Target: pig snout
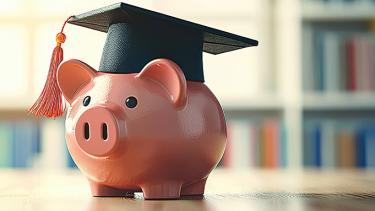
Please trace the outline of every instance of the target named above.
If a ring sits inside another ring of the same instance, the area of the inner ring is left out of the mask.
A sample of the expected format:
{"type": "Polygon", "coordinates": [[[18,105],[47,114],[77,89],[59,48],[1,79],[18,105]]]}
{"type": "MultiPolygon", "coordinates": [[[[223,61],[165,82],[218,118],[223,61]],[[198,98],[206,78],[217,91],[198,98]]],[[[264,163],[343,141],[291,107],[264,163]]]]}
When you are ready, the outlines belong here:
{"type": "Polygon", "coordinates": [[[115,115],[120,110],[107,105],[97,105],[97,106],[90,108],[82,113],[78,119],[75,126],[75,136],[79,146],[82,150],[91,155],[100,157],[101,156],[107,156],[111,154],[116,148],[123,135],[125,129],[120,127],[120,122],[125,122],[120,120],[119,119],[119,115],[115,115]]]}

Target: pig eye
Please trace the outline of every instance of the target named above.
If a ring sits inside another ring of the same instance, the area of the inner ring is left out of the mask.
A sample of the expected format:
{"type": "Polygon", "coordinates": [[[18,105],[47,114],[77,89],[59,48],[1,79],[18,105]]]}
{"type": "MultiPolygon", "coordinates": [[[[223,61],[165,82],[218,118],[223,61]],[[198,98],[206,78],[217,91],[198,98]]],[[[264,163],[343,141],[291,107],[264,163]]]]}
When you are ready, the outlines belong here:
{"type": "Polygon", "coordinates": [[[128,108],[133,108],[137,106],[137,99],[133,96],[131,96],[127,98],[125,102],[125,103],[128,108]]]}
{"type": "Polygon", "coordinates": [[[88,106],[90,102],[91,98],[90,96],[86,96],[83,100],[83,104],[84,106],[88,106]]]}

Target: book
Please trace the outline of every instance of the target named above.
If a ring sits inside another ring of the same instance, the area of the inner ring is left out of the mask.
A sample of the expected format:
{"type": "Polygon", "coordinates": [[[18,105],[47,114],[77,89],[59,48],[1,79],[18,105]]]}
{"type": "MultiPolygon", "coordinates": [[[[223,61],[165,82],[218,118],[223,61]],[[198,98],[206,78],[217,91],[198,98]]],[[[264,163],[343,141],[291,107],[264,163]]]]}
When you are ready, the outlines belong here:
{"type": "Polygon", "coordinates": [[[287,148],[288,149],[287,133],[286,130],[285,125],[281,123],[279,123],[279,160],[279,166],[285,168],[287,167],[288,163],[287,158],[288,152],[287,148]]]}
{"type": "Polygon", "coordinates": [[[366,159],[366,129],[362,127],[356,132],[356,144],[355,148],[356,158],[356,167],[360,168],[364,168],[367,166],[366,159]]]}
{"type": "Polygon", "coordinates": [[[250,151],[250,133],[249,122],[245,120],[236,120],[230,122],[230,128],[231,133],[230,140],[231,145],[230,150],[231,150],[230,154],[231,156],[230,162],[230,166],[236,168],[242,168],[249,167],[250,165],[251,154],[250,151]]]}
{"type": "Polygon", "coordinates": [[[41,144],[42,146],[40,155],[37,161],[37,168],[53,170],[60,170],[65,169],[68,165],[66,150],[65,137],[65,126],[63,120],[44,120],[40,122],[41,132],[41,144]]]}
{"type": "Polygon", "coordinates": [[[344,131],[339,131],[337,136],[338,144],[338,165],[343,168],[352,168],[354,167],[356,162],[355,159],[355,137],[353,133],[348,131],[342,130],[344,131]]]}
{"type": "Polygon", "coordinates": [[[372,89],[373,74],[374,70],[373,63],[373,58],[374,54],[373,53],[374,47],[371,43],[373,39],[373,34],[362,33],[361,35],[357,35],[355,39],[356,39],[356,43],[358,51],[356,51],[357,69],[356,83],[358,86],[358,91],[365,92],[370,92],[372,89]]]}
{"type": "Polygon", "coordinates": [[[321,126],[320,124],[316,125],[312,133],[313,150],[314,148],[313,157],[313,166],[317,167],[321,167],[321,157],[322,159],[321,152],[321,143],[322,141],[321,126]]]}
{"type": "Polygon", "coordinates": [[[357,86],[356,71],[357,73],[356,66],[357,68],[356,59],[356,51],[358,51],[358,47],[356,48],[355,40],[353,38],[347,40],[345,46],[346,44],[346,50],[347,56],[346,54],[347,64],[347,69],[348,73],[347,82],[347,90],[349,91],[353,91],[357,90],[357,86]]]}
{"type": "Polygon", "coordinates": [[[304,47],[302,49],[303,61],[303,90],[309,92],[314,91],[315,83],[315,63],[316,59],[315,58],[315,54],[313,53],[314,49],[314,39],[313,41],[314,35],[313,30],[311,25],[304,24],[303,27],[302,34],[302,38],[304,43],[304,47]]]}
{"type": "Polygon", "coordinates": [[[33,156],[33,154],[34,156],[32,144],[33,146],[33,130],[34,125],[33,122],[29,121],[18,121],[13,124],[13,138],[12,142],[13,148],[13,167],[20,168],[25,168],[30,167],[32,166],[33,156]]]}
{"type": "Polygon", "coordinates": [[[324,32],[323,45],[323,54],[324,58],[322,62],[323,64],[323,79],[325,91],[330,92],[338,92],[340,88],[340,80],[339,82],[340,74],[340,53],[339,55],[340,47],[340,35],[336,32],[324,32]]]}
{"type": "Polygon", "coordinates": [[[371,128],[367,128],[369,129],[366,131],[364,143],[366,147],[365,146],[365,151],[366,167],[369,168],[374,169],[375,167],[375,127],[371,128]]]}
{"type": "Polygon", "coordinates": [[[362,125],[358,131],[357,133],[357,137],[356,150],[357,154],[356,159],[357,157],[357,164],[356,162],[357,167],[364,168],[375,168],[375,127],[371,126],[367,126],[372,124],[367,124],[369,125],[362,125]]]}
{"type": "Polygon", "coordinates": [[[322,129],[321,127],[322,132],[321,133],[322,137],[321,142],[322,140],[320,147],[321,147],[320,152],[321,150],[321,159],[322,167],[325,168],[333,168],[337,166],[336,155],[337,154],[336,149],[336,144],[335,123],[332,121],[327,120],[327,121],[322,122],[322,129]]]}
{"type": "Polygon", "coordinates": [[[314,90],[317,91],[324,91],[325,89],[324,85],[326,84],[324,80],[324,65],[325,61],[324,42],[324,34],[321,30],[316,30],[314,36],[314,58],[316,59],[316,63],[314,73],[314,90]]]}
{"type": "Polygon", "coordinates": [[[263,159],[262,157],[263,162],[263,166],[269,168],[274,168],[278,166],[279,148],[278,143],[279,145],[279,130],[278,121],[276,120],[266,119],[262,126],[262,147],[263,159]]]}
{"type": "Polygon", "coordinates": [[[309,121],[305,121],[303,127],[303,140],[302,144],[303,152],[303,164],[305,167],[309,167],[313,166],[313,147],[311,139],[311,131],[312,123],[309,121]]]}
{"type": "Polygon", "coordinates": [[[321,165],[321,127],[319,122],[313,121],[308,121],[305,123],[304,130],[303,152],[304,156],[304,166],[309,167],[320,167],[321,165]]]}
{"type": "Polygon", "coordinates": [[[12,164],[12,160],[13,154],[12,156],[13,150],[12,142],[13,138],[13,134],[12,125],[9,123],[1,122],[0,125],[0,167],[12,167],[13,163],[12,164]]]}
{"type": "Polygon", "coordinates": [[[249,155],[248,153],[247,158],[249,161],[249,167],[252,168],[257,167],[257,165],[259,158],[259,132],[257,123],[253,121],[252,121],[248,123],[248,147],[249,155]]]}

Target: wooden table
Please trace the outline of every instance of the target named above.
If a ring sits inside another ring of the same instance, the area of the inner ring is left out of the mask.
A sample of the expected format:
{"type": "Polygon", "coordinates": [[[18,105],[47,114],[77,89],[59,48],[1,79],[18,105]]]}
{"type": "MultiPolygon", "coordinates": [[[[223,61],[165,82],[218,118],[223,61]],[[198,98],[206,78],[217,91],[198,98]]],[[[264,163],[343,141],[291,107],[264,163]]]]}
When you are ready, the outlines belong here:
{"type": "Polygon", "coordinates": [[[375,210],[375,171],[344,170],[336,171],[329,171],[307,170],[302,171],[270,170],[215,170],[209,178],[206,189],[206,194],[203,199],[165,200],[144,201],[140,192],[133,198],[121,198],[109,197],[103,198],[91,197],[86,179],[76,170],[47,172],[35,170],[0,170],[0,211],[31,210],[41,211],[46,210],[66,210],[71,211],[82,210],[86,211],[145,210],[149,211],[158,210],[166,211],[185,210],[197,210],[204,211],[227,210],[233,211],[242,210],[254,211],[259,210],[344,210],[375,210]]]}

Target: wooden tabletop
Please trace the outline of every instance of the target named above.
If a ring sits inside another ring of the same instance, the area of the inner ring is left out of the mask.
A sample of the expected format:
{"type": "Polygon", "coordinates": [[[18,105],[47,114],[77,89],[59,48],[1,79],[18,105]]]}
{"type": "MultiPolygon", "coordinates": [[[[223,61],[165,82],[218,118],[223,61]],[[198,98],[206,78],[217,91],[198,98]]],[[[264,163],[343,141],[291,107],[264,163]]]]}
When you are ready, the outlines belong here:
{"type": "Polygon", "coordinates": [[[98,197],[91,197],[88,184],[82,174],[74,170],[64,171],[14,170],[0,170],[0,210],[35,210],[39,211],[48,210],[64,210],[73,211],[78,210],[89,211],[144,210],[148,211],[159,210],[165,211],[186,210],[212,211],[221,210],[316,210],[375,210],[375,171],[346,170],[330,171],[306,170],[302,171],[278,170],[221,170],[212,172],[207,183],[205,196],[201,199],[186,198],[182,200],[144,200],[141,193],[136,194],[134,198],[98,197]]]}

